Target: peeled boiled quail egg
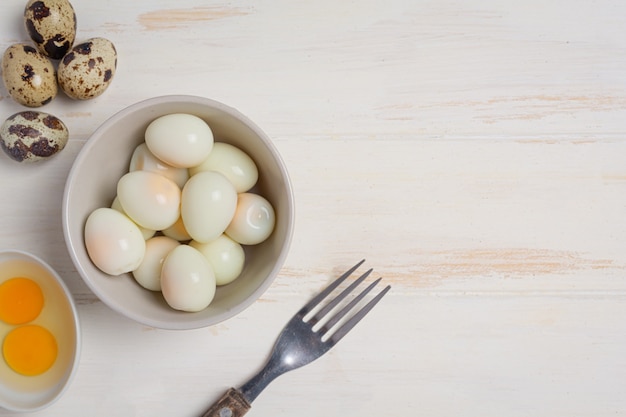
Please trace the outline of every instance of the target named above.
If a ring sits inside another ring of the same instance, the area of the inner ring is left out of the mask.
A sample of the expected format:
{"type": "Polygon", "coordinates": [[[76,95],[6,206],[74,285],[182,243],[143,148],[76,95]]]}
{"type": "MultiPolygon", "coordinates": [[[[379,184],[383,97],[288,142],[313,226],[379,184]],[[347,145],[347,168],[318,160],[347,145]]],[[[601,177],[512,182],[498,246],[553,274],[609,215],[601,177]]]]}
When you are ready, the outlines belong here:
{"type": "Polygon", "coordinates": [[[152,121],[148,126],[145,132],[145,142],[149,150],[160,160],[174,167],[188,168],[199,164],[207,158],[212,149],[214,141],[212,130],[204,120],[196,116],[189,114],[176,113],[162,116],[152,121]]]}
{"type": "Polygon", "coordinates": [[[88,254],[93,263],[101,270],[107,274],[116,276],[134,270],[140,265],[145,253],[145,241],[138,227],[125,215],[111,208],[98,208],[89,215],[86,221],[84,233],[85,243],[88,254]]]}
{"type": "Polygon", "coordinates": [[[238,197],[237,207],[233,219],[225,231],[226,234],[234,240],[245,245],[254,245],[262,242],[270,236],[274,228],[275,222],[275,213],[271,203],[263,197],[259,195],[251,193],[241,193],[238,197]]]}
{"type": "Polygon", "coordinates": [[[245,254],[241,245],[227,236],[223,234],[213,241],[206,243],[191,241],[189,245],[195,248],[206,257],[212,267],[215,274],[216,286],[225,285],[235,280],[241,273],[243,269],[245,261],[245,254]]]}
{"type": "Polygon", "coordinates": [[[209,156],[199,165],[188,169],[191,175],[204,171],[216,171],[221,173],[234,185],[237,192],[240,193],[248,191],[256,184],[258,177],[258,170],[254,162],[251,157],[240,149],[230,144],[222,142],[216,142],[209,156]]]}
{"type": "Polygon", "coordinates": [[[199,251],[188,245],[179,245],[168,254],[163,263],[161,273],[161,289],[164,297],[169,306],[177,310],[192,312],[201,311],[209,305],[214,297],[216,289],[215,277],[211,266],[207,260],[199,251]]]}
{"type": "Polygon", "coordinates": [[[163,230],[174,224],[180,216],[180,206],[181,192],[179,187],[171,180],[161,175],[147,171],[133,171],[121,177],[117,185],[117,194],[120,203],[125,213],[140,226],[153,230],[163,230]]]}
{"type": "Polygon", "coordinates": [[[185,168],[176,168],[165,163],[154,156],[145,143],[141,143],[134,151],[131,157],[129,168],[129,172],[140,170],[155,172],[168,178],[175,182],[181,189],[189,178],[189,171],[185,168]]]}
{"type": "Polygon", "coordinates": [[[146,248],[144,257],[141,263],[132,273],[136,281],[143,287],[152,291],[161,291],[161,284],[160,280],[162,267],[164,260],[173,249],[181,244],[177,241],[165,236],[156,236],[146,241],[146,248]]]}
{"type": "MultiPolygon", "coordinates": [[[[139,225],[137,225],[137,226],[141,232],[145,240],[149,239],[155,235],[156,231],[152,229],[147,229],[139,225]]],[[[126,215],[127,216],[119,201],[119,198],[116,196],[112,204],[111,203],[111,208],[120,212],[126,215]]]]}
{"type": "Polygon", "coordinates": [[[232,184],[222,174],[211,171],[205,171],[192,176],[183,188],[181,200],[181,214],[185,228],[189,234],[194,240],[204,243],[208,242],[220,236],[229,224],[235,212],[237,204],[237,194],[232,184]]]}
{"type": "Polygon", "coordinates": [[[192,239],[186,229],[183,221],[181,216],[173,225],[168,228],[161,231],[164,235],[174,239],[180,242],[190,241],[192,239]]]}

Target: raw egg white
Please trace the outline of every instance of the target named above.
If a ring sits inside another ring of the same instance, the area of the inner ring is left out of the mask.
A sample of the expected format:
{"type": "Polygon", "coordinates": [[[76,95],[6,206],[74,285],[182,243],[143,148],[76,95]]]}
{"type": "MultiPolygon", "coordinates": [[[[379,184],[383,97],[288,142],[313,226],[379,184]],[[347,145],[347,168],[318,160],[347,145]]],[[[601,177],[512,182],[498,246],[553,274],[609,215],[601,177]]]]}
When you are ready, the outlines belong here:
{"type": "Polygon", "coordinates": [[[181,202],[181,213],[184,225],[188,233],[194,240],[205,243],[217,238],[223,233],[233,217],[237,204],[237,194],[232,184],[222,174],[211,171],[205,171],[192,176],[183,188],[181,202]]]}
{"type": "Polygon", "coordinates": [[[212,241],[207,243],[202,243],[195,241],[190,241],[190,246],[195,248],[206,257],[213,269],[215,276],[217,286],[225,285],[235,280],[241,273],[243,269],[245,261],[245,254],[241,245],[224,234],[212,241]]]}
{"type": "Polygon", "coordinates": [[[170,252],[163,262],[161,274],[161,285],[162,293],[169,306],[177,310],[192,312],[200,311],[207,307],[214,298],[216,287],[215,277],[211,266],[207,260],[199,251],[188,245],[179,245],[170,252]]]}
{"type": "Polygon", "coordinates": [[[166,229],[175,223],[180,215],[180,204],[181,192],[179,187],[171,180],[161,175],[147,171],[134,171],[124,175],[117,183],[117,195],[124,212],[139,225],[148,229],[157,230],[166,229]]]}
{"type": "Polygon", "coordinates": [[[274,228],[275,222],[275,213],[271,204],[263,197],[259,195],[251,193],[241,193],[238,197],[237,207],[232,221],[225,231],[227,235],[237,242],[246,245],[254,245],[262,242],[270,236],[274,228]]]}
{"type": "Polygon", "coordinates": [[[72,308],[68,303],[65,293],[48,270],[39,263],[5,254],[0,257],[0,397],[21,395],[36,396],[42,399],[48,398],[69,375],[75,357],[77,337],[72,308]]]}
{"type": "Polygon", "coordinates": [[[169,114],[158,118],[151,122],[145,132],[145,142],[150,151],[159,159],[172,166],[186,168],[198,165],[207,158],[212,149],[214,141],[213,134],[207,123],[199,117],[188,114],[169,114]]]}
{"type": "Polygon", "coordinates": [[[138,267],[144,257],[146,244],[144,238],[136,224],[125,215],[111,208],[98,208],[91,213],[87,219],[84,232],[86,249],[91,260],[99,269],[108,274],[115,276],[132,271],[138,267]]]}
{"type": "Polygon", "coordinates": [[[221,142],[216,142],[209,156],[199,165],[189,169],[189,173],[193,175],[203,171],[215,171],[224,175],[234,186],[238,193],[249,191],[256,183],[258,179],[258,170],[252,158],[240,149],[232,145],[221,142]]]}

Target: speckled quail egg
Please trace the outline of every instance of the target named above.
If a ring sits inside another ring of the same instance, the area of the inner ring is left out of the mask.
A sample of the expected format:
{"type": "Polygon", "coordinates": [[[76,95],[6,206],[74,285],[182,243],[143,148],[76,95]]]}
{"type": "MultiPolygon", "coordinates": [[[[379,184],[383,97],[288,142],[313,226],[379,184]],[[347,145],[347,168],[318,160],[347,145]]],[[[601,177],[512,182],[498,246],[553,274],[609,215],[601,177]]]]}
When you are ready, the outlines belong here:
{"type": "Polygon", "coordinates": [[[61,151],[65,146],[69,137],[68,129],[62,121],[53,115],[36,111],[22,111],[11,116],[0,126],[0,145],[7,155],[18,162],[35,162],[43,160],[61,151]]]}
{"type": "Polygon", "coordinates": [[[24,21],[25,27],[30,37],[35,43],[38,50],[43,54],[53,59],[59,59],[63,57],[73,45],[75,38],[77,25],[75,12],[70,2],[66,0],[29,0],[25,7],[24,14],[24,21]]]}
{"type": "Polygon", "coordinates": [[[32,46],[21,43],[9,46],[4,53],[2,61],[2,76],[6,89],[13,99],[22,105],[29,107],[40,107],[50,102],[57,94],[58,90],[55,71],[53,65],[48,58],[40,53],[32,46]]]}
{"type": "Polygon", "coordinates": [[[93,38],[85,42],[76,45],[63,57],[59,63],[57,77],[60,86],[65,93],[73,99],[84,100],[94,98],[104,93],[109,86],[115,74],[117,63],[117,51],[112,42],[104,38],[93,38]]]}

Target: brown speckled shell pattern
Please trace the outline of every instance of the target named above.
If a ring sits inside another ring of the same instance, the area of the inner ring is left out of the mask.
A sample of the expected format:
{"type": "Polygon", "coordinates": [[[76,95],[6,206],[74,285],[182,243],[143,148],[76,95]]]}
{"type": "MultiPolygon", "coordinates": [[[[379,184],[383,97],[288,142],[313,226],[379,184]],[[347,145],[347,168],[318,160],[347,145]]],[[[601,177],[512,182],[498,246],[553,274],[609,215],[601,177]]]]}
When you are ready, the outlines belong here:
{"type": "Polygon", "coordinates": [[[69,138],[69,133],[67,128],[61,120],[49,114],[36,111],[22,111],[11,116],[0,126],[0,146],[9,157],[18,162],[37,162],[56,154],[64,148],[69,138]]]}
{"type": "Polygon", "coordinates": [[[58,70],[58,82],[65,93],[72,98],[82,100],[94,98],[102,94],[109,86],[115,73],[117,64],[117,52],[114,45],[108,40],[103,38],[93,38],[74,46],[63,58],[59,63],[58,70]]]}
{"type": "Polygon", "coordinates": [[[45,55],[53,59],[61,59],[73,45],[75,40],[76,34],[77,24],[75,12],[72,6],[68,0],[30,0],[25,7],[24,14],[24,23],[26,30],[40,52],[45,55]]]}
{"type": "Polygon", "coordinates": [[[15,44],[8,47],[3,56],[2,63],[2,77],[6,88],[11,97],[21,104],[28,107],[38,107],[48,103],[57,95],[58,90],[55,70],[53,65],[47,57],[41,54],[32,46],[25,44],[15,44]]]}

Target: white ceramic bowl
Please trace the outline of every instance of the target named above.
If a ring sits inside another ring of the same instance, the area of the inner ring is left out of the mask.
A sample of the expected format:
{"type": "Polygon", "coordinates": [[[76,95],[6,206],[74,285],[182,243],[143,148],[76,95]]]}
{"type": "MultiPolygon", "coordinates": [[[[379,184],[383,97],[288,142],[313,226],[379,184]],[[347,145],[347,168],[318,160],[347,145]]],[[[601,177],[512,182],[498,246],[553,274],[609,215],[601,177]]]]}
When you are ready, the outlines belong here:
{"type": "MultiPolygon", "coordinates": [[[[36,324],[44,327],[54,335],[57,343],[58,352],[56,360],[50,369],[38,376],[23,376],[12,370],[5,361],[0,359],[0,407],[17,412],[30,412],[43,409],[58,400],[67,389],[78,367],[81,346],[79,321],[72,297],[63,281],[53,269],[39,258],[21,251],[1,251],[0,256],[0,284],[13,277],[23,277],[30,278],[38,284],[44,295],[44,306],[38,317],[27,324],[36,324]]],[[[0,340],[4,340],[8,333],[20,325],[11,325],[0,321],[0,340]]]]}
{"type": "Polygon", "coordinates": [[[119,313],[145,325],[165,329],[189,329],[210,326],[232,317],[246,308],[261,296],[270,285],[281,268],[289,248],[294,224],[294,202],[291,184],[284,163],[271,141],[261,129],[235,109],[209,99],[192,96],[163,96],[136,103],[114,115],[94,132],[77,157],[67,179],[63,201],[63,225],[66,242],[70,255],[78,271],[91,290],[108,306],[119,313]],[[245,247],[246,261],[242,274],[232,283],[218,288],[214,300],[205,310],[194,313],[176,311],[169,307],[160,293],[146,290],[137,284],[131,274],[115,277],[107,275],[94,266],[87,254],[84,239],[84,225],[89,214],[98,207],[109,207],[115,196],[117,181],[128,169],[132,152],[137,145],[144,141],[144,132],[149,123],[157,117],[173,113],[188,113],[202,118],[210,125],[216,141],[229,143],[240,148],[254,159],[259,171],[259,180],[253,191],[262,195],[270,201],[276,211],[276,224],[272,235],[262,244],[245,247]]]}

